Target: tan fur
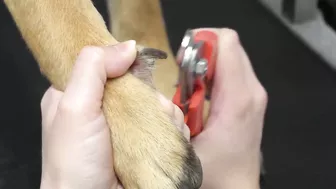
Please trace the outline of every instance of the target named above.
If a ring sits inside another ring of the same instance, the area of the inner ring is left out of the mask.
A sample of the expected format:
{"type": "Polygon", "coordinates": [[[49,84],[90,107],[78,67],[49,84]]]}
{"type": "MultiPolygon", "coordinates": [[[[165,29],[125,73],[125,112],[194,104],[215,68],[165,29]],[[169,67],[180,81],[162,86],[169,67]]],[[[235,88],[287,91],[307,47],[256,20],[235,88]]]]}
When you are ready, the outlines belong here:
{"type": "MultiPolygon", "coordinates": [[[[143,45],[163,50],[168,53],[168,58],[165,60],[159,60],[156,65],[155,69],[153,72],[154,81],[156,88],[166,96],[171,99],[175,93],[176,89],[175,85],[178,77],[178,68],[176,64],[175,59],[169,44],[165,25],[159,0],[107,0],[110,16],[111,26],[110,30],[115,38],[122,41],[133,39],[143,45]]],[[[204,107],[204,122],[208,118],[210,103],[206,100],[204,107]]]]}
{"type": "Polygon", "coordinates": [[[139,44],[163,50],[168,53],[168,57],[166,60],[158,61],[154,72],[153,73],[155,85],[161,92],[170,98],[172,97],[175,91],[175,85],[177,80],[178,72],[174,57],[169,45],[161,10],[160,4],[158,0],[109,0],[108,5],[110,12],[111,30],[114,37],[121,41],[132,39],[136,40],[139,44]],[[160,70],[166,70],[163,72],[160,70]]]}
{"type": "MultiPolygon", "coordinates": [[[[197,188],[201,185],[202,174],[200,163],[194,153],[191,146],[173,124],[171,120],[163,111],[154,90],[129,73],[121,77],[107,81],[103,104],[103,110],[111,130],[115,168],[117,174],[125,189],[154,189],[163,188],[167,189],[182,188],[197,188]]],[[[90,0],[4,0],[16,23],[23,37],[39,64],[42,71],[55,87],[60,90],[64,90],[75,60],[80,50],[86,45],[109,45],[118,43],[109,33],[101,17],[90,0]]],[[[160,47],[148,41],[150,34],[145,38],[135,36],[141,43],[155,47],[160,47]]],[[[161,42],[166,40],[166,35],[158,36],[161,42]]],[[[137,26],[127,31],[137,30],[137,26]]],[[[162,49],[168,51],[171,59],[171,54],[169,49],[162,49]]],[[[133,1],[135,7],[137,1],[133,1]]],[[[168,47],[168,43],[163,46],[168,47]]]]}
{"type": "MultiPolygon", "coordinates": [[[[112,22],[110,30],[114,36],[120,41],[123,41],[133,39],[145,45],[166,51],[169,57],[165,60],[159,60],[153,72],[155,87],[166,96],[172,98],[176,90],[175,86],[178,76],[178,68],[176,65],[175,59],[169,45],[161,8],[159,0],[107,0],[110,16],[110,21],[112,22]]],[[[203,118],[205,123],[208,120],[210,105],[209,101],[205,101],[203,118]]],[[[263,156],[261,152],[260,155],[261,173],[263,176],[266,172],[263,163],[263,156]]]]}

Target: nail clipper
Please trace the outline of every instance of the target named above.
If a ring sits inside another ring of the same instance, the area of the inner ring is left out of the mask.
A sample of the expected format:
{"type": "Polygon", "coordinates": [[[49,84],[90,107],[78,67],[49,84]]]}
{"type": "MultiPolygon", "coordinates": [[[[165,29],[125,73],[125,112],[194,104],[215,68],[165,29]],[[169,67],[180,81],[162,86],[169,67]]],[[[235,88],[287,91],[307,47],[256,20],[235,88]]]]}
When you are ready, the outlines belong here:
{"type": "Polygon", "coordinates": [[[190,30],[187,30],[183,39],[179,50],[177,54],[177,62],[179,69],[179,78],[176,92],[173,98],[173,103],[177,105],[184,113],[184,120],[190,130],[191,137],[198,135],[203,130],[203,109],[207,91],[207,83],[212,80],[214,74],[216,58],[217,58],[217,42],[218,38],[216,34],[210,31],[205,31],[205,30],[194,33],[190,30]]]}

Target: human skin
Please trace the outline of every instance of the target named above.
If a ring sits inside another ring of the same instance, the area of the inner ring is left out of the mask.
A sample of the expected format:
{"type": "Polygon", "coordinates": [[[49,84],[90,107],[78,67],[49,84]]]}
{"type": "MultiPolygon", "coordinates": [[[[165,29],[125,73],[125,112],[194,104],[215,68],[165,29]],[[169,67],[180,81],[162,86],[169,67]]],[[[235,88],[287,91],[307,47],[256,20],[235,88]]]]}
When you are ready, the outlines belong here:
{"type": "Polygon", "coordinates": [[[216,33],[219,37],[217,64],[212,88],[209,118],[205,127],[201,134],[192,139],[192,143],[202,163],[204,177],[202,188],[207,189],[219,189],[223,188],[230,189],[255,189],[259,188],[259,179],[261,163],[260,160],[260,149],[264,119],[268,98],[267,93],[259,81],[254,72],[250,61],[240,42],[239,35],[234,30],[226,29],[203,28],[198,30],[210,30],[216,33]]]}
{"type": "MultiPolygon", "coordinates": [[[[130,45],[126,48],[124,43],[124,47],[117,46],[100,48],[101,47],[92,47],[84,49],[77,60],[72,77],[64,93],[51,87],[46,93],[41,103],[43,122],[43,171],[41,183],[41,189],[57,188],[76,189],[106,188],[110,189],[121,187],[118,182],[113,169],[112,159],[113,155],[108,127],[101,111],[101,100],[103,96],[104,83],[108,77],[115,77],[124,74],[132,63],[135,57],[135,52],[130,45]],[[99,53],[102,49],[106,53],[99,53]]],[[[203,132],[191,141],[201,161],[204,175],[202,188],[207,189],[225,188],[230,189],[259,189],[260,157],[260,145],[262,133],[264,115],[267,103],[267,94],[255,75],[250,62],[240,43],[237,33],[228,29],[206,29],[216,32],[219,37],[218,48],[219,52],[211,96],[210,116],[203,132]]],[[[159,99],[165,110],[171,117],[180,130],[189,140],[189,132],[183,121],[183,114],[179,109],[163,96],[158,94],[159,99]]]]}

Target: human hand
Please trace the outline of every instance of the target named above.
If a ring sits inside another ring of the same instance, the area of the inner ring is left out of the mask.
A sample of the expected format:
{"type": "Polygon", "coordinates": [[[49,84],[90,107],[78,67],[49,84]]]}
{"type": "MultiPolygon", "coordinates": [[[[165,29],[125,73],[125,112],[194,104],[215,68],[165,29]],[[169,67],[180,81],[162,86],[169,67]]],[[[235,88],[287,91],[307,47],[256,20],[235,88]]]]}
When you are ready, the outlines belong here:
{"type": "Polygon", "coordinates": [[[238,33],[228,29],[205,29],[215,32],[219,37],[217,64],[211,93],[211,102],[209,116],[207,123],[203,131],[199,135],[192,139],[193,145],[201,161],[203,168],[203,183],[202,188],[209,189],[255,189],[259,188],[260,160],[260,146],[262,134],[264,116],[267,102],[267,94],[255,75],[249,59],[239,41],[238,33]]]}
{"type": "MultiPolygon", "coordinates": [[[[129,41],[114,46],[104,47],[87,47],[82,50],[77,59],[69,82],[64,92],[59,91],[52,87],[46,92],[41,102],[42,118],[42,170],[41,189],[97,189],[113,189],[122,188],[119,183],[113,169],[112,150],[110,135],[110,131],[101,109],[104,88],[107,78],[112,78],[124,75],[134,61],[136,56],[135,43],[129,41]]],[[[188,138],[188,131],[185,127],[184,123],[180,121],[183,116],[178,108],[175,106],[162,95],[157,94],[167,114],[171,115],[176,124],[184,133],[188,138]]]]}

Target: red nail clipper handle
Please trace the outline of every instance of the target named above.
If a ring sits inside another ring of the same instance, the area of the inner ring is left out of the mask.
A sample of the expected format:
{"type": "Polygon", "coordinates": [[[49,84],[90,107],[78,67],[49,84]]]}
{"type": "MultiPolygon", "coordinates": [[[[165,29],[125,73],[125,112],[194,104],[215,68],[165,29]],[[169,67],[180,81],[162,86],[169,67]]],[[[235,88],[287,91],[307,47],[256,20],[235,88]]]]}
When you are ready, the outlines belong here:
{"type": "MultiPolygon", "coordinates": [[[[203,127],[203,111],[206,92],[206,86],[204,80],[201,78],[196,78],[194,85],[194,92],[192,96],[188,100],[189,106],[188,111],[185,115],[185,122],[188,126],[190,130],[191,137],[198,135],[202,131],[203,127]]],[[[199,31],[194,36],[194,42],[204,42],[203,52],[201,52],[201,57],[207,60],[208,64],[207,67],[207,71],[205,77],[207,80],[211,80],[214,74],[215,66],[217,55],[217,43],[218,39],[217,35],[213,32],[209,31],[199,31]]],[[[180,101],[181,93],[181,86],[179,85],[173,98],[173,102],[179,107],[183,110],[183,105],[180,101]]]]}

